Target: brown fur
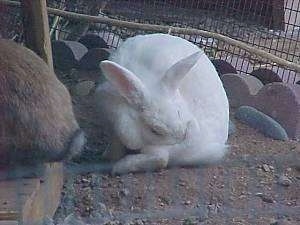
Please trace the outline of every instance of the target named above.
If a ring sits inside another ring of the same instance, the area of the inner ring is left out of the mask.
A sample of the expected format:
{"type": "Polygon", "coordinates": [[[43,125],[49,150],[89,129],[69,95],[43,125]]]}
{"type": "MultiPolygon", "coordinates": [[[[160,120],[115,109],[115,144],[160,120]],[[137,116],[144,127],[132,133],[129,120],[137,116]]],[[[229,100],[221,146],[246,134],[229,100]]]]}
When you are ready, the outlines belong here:
{"type": "Polygon", "coordinates": [[[0,163],[24,162],[43,161],[55,161],[63,159],[68,152],[68,147],[72,141],[71,140],[79,128],[73,112],[70,94],[64,85],[61,83],[43,60],[30,50],[9,40],[0,39],[0,163]]]}

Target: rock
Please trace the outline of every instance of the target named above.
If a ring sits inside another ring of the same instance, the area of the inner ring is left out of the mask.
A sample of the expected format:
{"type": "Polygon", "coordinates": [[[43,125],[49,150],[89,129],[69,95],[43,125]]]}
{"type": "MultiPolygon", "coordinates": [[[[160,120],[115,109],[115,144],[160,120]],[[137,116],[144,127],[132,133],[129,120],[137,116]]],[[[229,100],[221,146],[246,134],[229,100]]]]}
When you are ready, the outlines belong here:
{"type": "Polygon", "coordinates": [[[90,180],[86,179],[87,178],[82,178],[81,181],[83,183],[90,183],[90,180]]]}
{"type": "Polygon", "coordinates": [[[284,128],[287,133],[289,138],[292,139],[300,140],[300,85],[276,82],[270,83],[264,86],[257,78],[250,75],[224,74],[221,78],[231,106],[234,107],[239,107],[243,105],[248,105],[253,107],[272,118],[276,121],[284,128]]]}
{"type": "Polygon", "coordinates": [[[274,171],[275,168],[271,165],[267,166],[272,170],[270,171],[274,171]]]}
{"type": "Polygon", "coordinates": [[[113,50],[102,48],[92,48],[94,49],[90,49],[80,60],[78,64],[80,69],[83,70],[99,70],[100,68],[99,63],[100,65],[100,62],[108,59],[112,51],[113,50]]]}
{"type": "Polygon", "coordinates": [[[191,201],[187,200],[188,201],[184,201],[183,204],[186,205],[190,205],[191,203],[191,201]]]}
{"type": "Polygon", "coordinates": [[[82,82],[81,82],[76,85],[75,86],[72,90],[72,93],[78,96],[87,96],[95,86],[95,83],[92,81],[84,81],[82,82]]]}
{"type": "Polygon", "coordinates": [[[275,202],[273,198],[270,196],[264,195],[261,197],[262,201],[263,201],[267,203],[274,203],[275,202]]]}
{"type": "Polygon", "coordinates": [[[228,74],[224,74],[226,75],[221,76],[221,79],[228,98],[229,102],[232,107],[239,107],[243,105],[249,105],[254,97],[263,86],[263,84],[256,78],[252,76],[248,75],[228,74]]]}
{"type": "Polygon", "coordinates": [[[233,120],[229,120],[229,126],[228,135],[231,135],[235,133],[236,132],[236,128],[235,124],[231,121],[233,120]]]}
{"type": "Polygon", "coordinates": [[[100,202],[99,201],[98,206],[101,212],[106,212],[107,210],[107,208],[105,204],[100,202]]]}
{"type": "Polygon", "coordinates": [[[130,193],[128,189],[126,188],[125,188],[121,190],[120,193],[120,194],[124,196],[128,196],[130,193]]]}
{"type": "Polygon", "coordinates": [[[90,49],[97,48],[108,48],[108,46],[106,42],[103,38],[96,34],[90,33],[91,34],[87,34],[81,37],[78,41],[79,42],[85,46],[90,50],[90,49]]]}
{"type": "Polygon", "coordinates": [[[270,169],[268,165],[267,164],[263,164],[262,167],[265,172],[270,172],[270,169]]]}
{"type": "Polygon", "coordinates": [[[136,219],[133,221],[129,221],[131,222],[126,223],[126,225],[144,225],[145,224],[143,220],[141,219],[136,219]]]}
{"type": "Polygon", "coordinates": [[[53,41],[52,43],[52,47],[53,63],[55,68],[61,70],[69,70],[78,66],[79,61],[88,51],[88,49],[82,44],[78,42],[74,41],[53,41]]]}
{"type": "Polygon", "coordinates": [[[214,203],[216,204],[210,204],[208,205],[208,209],[210,214],[217,214],[219,212],[220,208],[220,207],[219,203],[214,203]]]}
{"type": "Polygon", "coordinates": [[[104,224],[105,225],[122,225],[122,223],[121,222],[117,220],[112,220],[114,221],[109,221],[104,224]]]}
{"type": "Polygon", "coordinates": [[[295,83],[299,85],[300,85],[300,80],[295,83]]]}
{"type": "Polygon", "coordinates": [[[276,82],[265,85],[257,94],[251,105],[262,112],[271,117],[279,123],[286,131],[290,139],[300,140],[300,86],[295,84],[291,84],[283,83],[276,82]]]}
{"type": "Polygon", "coordinates": [[[286,187],[291,185],[292,183],[292,182],[287,176],[283,175],[281,175],[278,179],[277,183],[282,186],[285,186],[286,187]]]}
{"type": "Polygon", "coordinates": [[[263,68],[258,68],[260,69],[253,70],[250,75],[251,75],[259,79],[264,85],[269,83],[276,82],[282,82],[282,80],[279,76],[278,74],[273,71],[269,69],[263,68]]]}
{"type": "Polygon", "coordinates": [[[251,127],[256,129],[263,133],[265,135],[271,138],[279,140],[284,140],[284,141],[289,139],[287,134],[285,130],[280,124],[270,117],[252,107],[248,106],[241,106],[237,111],[235,115],[236,118],[241,121],[245,123],[251,127]]]}
{"type": "Polygon", "coordinates": [[[232,74],[237,74],[237,72],[235,68],[229,63],[224,60],[218,59],[213,59],[215,60],[211,60],[211,61],[215,67],[219,75],[219,76],[223,76],[222,75],[231,73],[232,74]]]}

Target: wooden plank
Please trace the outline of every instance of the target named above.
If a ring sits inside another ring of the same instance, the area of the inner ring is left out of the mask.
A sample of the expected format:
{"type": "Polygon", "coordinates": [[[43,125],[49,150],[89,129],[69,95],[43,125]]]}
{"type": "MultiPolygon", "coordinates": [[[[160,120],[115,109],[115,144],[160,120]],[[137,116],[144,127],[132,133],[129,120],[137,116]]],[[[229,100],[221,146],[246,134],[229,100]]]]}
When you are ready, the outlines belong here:
{"type": "Polygon", "coordinates": [[[2,181],[0,184],[0,220],[18,220],[20,217],[22,209],[28,207],[30,200],[34,198],[34,196],[40,187],[39,179],[19,179],[15,180],[2,181]]]}
{"type": "Polygon", "coordinates": [[[46,216],[52,218],[60,202],[61,193],[63,185],[63,163],[52,163],[46,165],[46,169],[45,176],[41,179],[41,183],[40,188],[35,197],[30,207],[24,209],[23,214],[23,225],[32,225],[37,223],[43,220],[46,216]]]}
{"type": "Polygon", "coordinates": [[[0,221],[0,225],[18,225],[18,221],[0,221]]]}
{"type": "Polygon", "coordinates": [[[49,163],[44,165],[45,168],[43,176],[36,178],[20,179],[20,178],[12,180],[0,181],[0,222],[6,224],[2,221],[17,221],[22,222],[23,225],[32,225],[40,223],[47,216],[52,218],[59,204],[61,192],[63,184],[63,163],[49,163]]]}
{"type": "Polygon", "coordinates": [[[25,42],[26,46],[31,49],[35,52],[53,69],[53,64],[51,44],[49,33],[49,26],[47,10],[46,4],[46,0],[34,0],[36,1],[28,0],[21,0],[22,13],[23,19],[24,32],[25,42]]]}

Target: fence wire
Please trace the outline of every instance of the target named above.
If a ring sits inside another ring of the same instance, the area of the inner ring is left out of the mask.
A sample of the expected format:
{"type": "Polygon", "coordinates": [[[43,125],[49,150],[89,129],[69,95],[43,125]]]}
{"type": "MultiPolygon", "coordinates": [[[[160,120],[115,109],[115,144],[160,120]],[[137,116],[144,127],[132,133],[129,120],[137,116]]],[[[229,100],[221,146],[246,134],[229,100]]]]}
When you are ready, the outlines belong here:
{"type": "MultiPolygon", "coordinates": [[[[76,1],[76,7],[70,10],[87,14],[95,15],[95,11],[88,10],[88,5],[94,5],[93,9],[98,8],[101,16],[107,16],[113,18],[129,21],[152,24],[168,25],[187,28],[198,28],[223,34],[274,54],[282,58],[295,62],[299,62],[300,53],[299,46],[299,28],[300,24],[299,7],[299,2],[294,0],[288,1],[253,0],[233,1],[209,1],[205,0],[193,1],[173,1],[169,0],[153,1],[131,0],[112,0],[110,1],[96,1],[89,3],[82,1],[76,1]]],[[[225,43],[212,38],[206,38],[197,36],[174,34],[182,37],[202,47],[212,59],[221,59],[225,60],[234,66],[238,72],[249,74],[254,70],[262,67],[272,69],[282,77],[285,82],[296,83],[300,78],[296,72],[279,67],[270,62],[252,55],[236,46],[231,46],[225,43]]],[[[90,26],[90,31],[97,32],[106,39],[111,47],[115,47],[119,43],[118,38],[125,39],[133,35],[146,33],[144,31],[124,32],[125,28],[118,28],[104,25],[95,24],[90,26]]]]}
{"type": "MultiPolygon", "coordinates": [[[[299,45],[300,33],[300,2],[296,0],[236,0],[232,1],[220,0],[215,1],[201,0],[158,0],[154,1],[132,0],[94,0],[90,1],[74,0],[51,0],[47,2],[49,7],[90,15],[99,15],[124,20],[152,24],[159,24],[190,28],[198,28],[223,34],[274,54],[284,59],[298,63],[300,59],[300,49],[299,45]]],[[[174,34],[185,38],[203,48],[212,59],[222,59],[233,65],[239,72],[249,74],[254,70],[262,67],[271,69],[282,77],[284,82],[295,83],[300,79],[300,75],[294,71],[283,68],[256,56],[252,55],[236,46],[232,46],[212,38],[197,36],[174,34]]],[[[117,47],[120,42],[118,39],[125,39],[133,35],[146,33],[145,31],[125,32],[127,28],[108,26],[104,24],[84,24],[49,15],[52,39],[64,39],[75,40],[87,31],[97,33],[105,39],[111,47],[117,47]]],[[[2,6],[1,14],[9,23],[2,22],[1,36],[11,37],[22,36],[20,14],[13,9],[9,10],[2,6]],[[17,29],[11,23],[16,24],[21,29],[17,29]]]]}

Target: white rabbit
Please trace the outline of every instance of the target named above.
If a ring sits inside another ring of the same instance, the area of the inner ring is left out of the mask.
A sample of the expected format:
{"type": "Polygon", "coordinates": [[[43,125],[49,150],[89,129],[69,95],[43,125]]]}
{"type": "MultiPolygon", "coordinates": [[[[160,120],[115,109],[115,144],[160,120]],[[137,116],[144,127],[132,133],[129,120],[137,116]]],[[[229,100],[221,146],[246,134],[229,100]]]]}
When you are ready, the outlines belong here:
{"type": "Polygon", "coordinates": [[[229,117],[229,108],[227,96],[215,68],[204,52],[195,45],[181,38],[165,34],[151,34],[149,35],[140,35],[127,39],[108,60],[101,62],[100,66],[107,80],[98,86],[96,92],[96,103],[103,113],[103,120],[107,120],[122,144],[132,150],[140,150],[139,154],[129,154],[114,164],[113,170],[114,174],[160,169],[169,166],[183,166],[204,164],[218,162],[225,154],[227,150],[227,145],[229,117]]]}

